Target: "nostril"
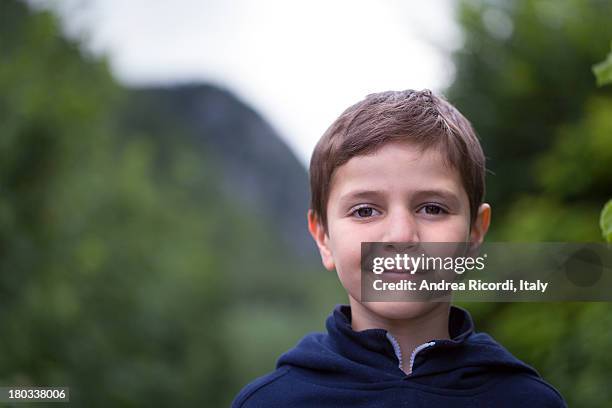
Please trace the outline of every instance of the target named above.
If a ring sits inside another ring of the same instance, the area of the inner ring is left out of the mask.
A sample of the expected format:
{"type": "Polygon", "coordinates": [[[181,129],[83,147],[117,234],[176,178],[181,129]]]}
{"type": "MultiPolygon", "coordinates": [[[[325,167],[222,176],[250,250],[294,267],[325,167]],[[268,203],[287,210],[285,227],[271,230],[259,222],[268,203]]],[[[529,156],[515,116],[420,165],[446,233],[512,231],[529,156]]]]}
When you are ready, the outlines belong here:
{"type": "Polygon", "coordinates": [[[419,246],[421,244],[418,242],[408,241],[406,242],[392,242],[386,243],[383,247],[385,251],[404,252],[411,250],[413,250],[419,246]]]}

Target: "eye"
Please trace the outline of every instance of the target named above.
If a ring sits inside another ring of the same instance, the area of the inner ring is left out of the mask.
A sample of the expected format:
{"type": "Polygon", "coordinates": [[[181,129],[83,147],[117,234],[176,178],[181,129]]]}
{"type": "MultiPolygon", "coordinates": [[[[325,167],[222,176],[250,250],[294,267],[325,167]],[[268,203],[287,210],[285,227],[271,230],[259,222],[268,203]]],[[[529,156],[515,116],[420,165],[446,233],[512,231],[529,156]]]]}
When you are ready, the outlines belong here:
{"type": "Polygon", "coordinates": [[[357,217],[358,218],[369,218],[375,215],[377,215],[381,213],[372,207],[367,205],[363,205],[363,206],[358,207],[351,211],[351,215],[353,215],[357,217]]]}
{"type": "Polygon", "coordinates": [[[427,204],[420,208],[418,212],[421,212],[423,209],[425,214],[430,215],[434,215],[447,214],[448,212],[442,207],[436,204],[427,204]]]}

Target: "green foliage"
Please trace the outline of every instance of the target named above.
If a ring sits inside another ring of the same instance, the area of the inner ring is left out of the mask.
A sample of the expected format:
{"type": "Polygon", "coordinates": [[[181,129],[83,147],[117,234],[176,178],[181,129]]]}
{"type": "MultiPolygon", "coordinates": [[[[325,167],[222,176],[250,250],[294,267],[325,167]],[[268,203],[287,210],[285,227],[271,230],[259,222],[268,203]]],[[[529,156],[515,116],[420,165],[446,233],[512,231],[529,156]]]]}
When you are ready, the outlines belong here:
{"type": "Polygon", "coordinates": [[[603,61],[593,66],[592,68],[597,80],[597,85],[602,86],[608,84],[612,84],[612,41],[611,43],[611,50],[606,59],[603,61]]]}
{"type": "Polygon", "coordinates": [[[600,216],[600,226],[602,233],[603,237],[607,242],[612,243],[612,199],[606,203],[603,209],[600,216]]]}
{"type": "MultiPolygon", "coordinates": [[[[473,1],[462,2],[459,9],[459,20],[463,27],[464,46],[454,56],[457,71],[455,81],[447,93],[449,97],[473,123],[481,138],[491,172],[487,178],[487,200],[493,205],[494,215],[491,239],[505,239],[515,220],[506,220],[505,215],[520,196],[543,194],[542,183],[537,162],[543,160],[564,167],[569,162],[553,155],[551,150],[566,156],[564,148],[554,146],[559,143],[571,144],[567,139],[575,139],[574,144],[585,142],[581,130],[589,131],[587,137],[605,147],[601,154],[608,154],[610,146],[601,136],[605,132],[597,126],[606,122],[600,116],[610,99],[610,90],[594,88],[591,73],[591,64],[605,54],[612,32],[608,17],[612,12],[612,3],[596,1],[572,1],[556,2],[537,0],[520,0],[515,2],[473,1]],[[498,29],[499,24],[505,26],[505,31],[498,29]],[[582,125],[579,130],[576,123],[582,120],[582,125]],[[577,130],[569,133],[568,128],[577,130]]],[[[557,191],[565,206],[569,200],[580,201],[608,198],[599,183],[579,192],[574,183],[575,178],[586,179],[591,176],[588,168],[580,168],[564,183],[566,191],[557,191]]],[[[548,166],[547,174],[555,174],[555,166],[548,166]]],[[[567,240],[572,240],[572,231],[565,231],[567,240]]],[[[583,154],[580,163],[586,162],[589,158],[583,154]]]]}
{"type": "Polygon", "coordinates": [[[104,62],[83,57],[77,46],[62,38],[52,15],[32,12],[19,1],[0,2],[0,52],[5,63],[0,64],[0,265],[0,385],[70,386],[73,406],[225,406],[246,382],[268,370],[280,350],[286,350],[295,340],[295,332],[317,328],[304,316],[323,307],[320,299],[310,299],[314,275],[305,266],[286,271],[294,260],[276,234],[238,202],[225,195],[218,183],[219,175],[206,153],[192,146],[174,117],[159,118],[170,137],[135,132],[118,121],[120,110],[130,109],[126,91],[113,81],[104,62]],[[275,299],[281,312],[262,323],[269,331],[244,323],[257,316],[255,301],[275,299]],[[240,349],[246,338],[269,344],[269,353],[258,359],[256,347],[240,349]],[[277,279],[289,273],[288,280],[277,279]]]}
{"type": "MultiPolygon", "coordinates": [[[[598,85],[601,86],[612,83],[612,49],[604,62],[602,62],[593,66],[593,71],[596,76],[598,85]]],[[[609,200],[602,210],[600,217],[600,226],[603,237],[607,242],[612,242],[612,200],[609,200]]],[[[611,43],[611,50],[612,48],[612,41],[611,43]]],[[[610,132],[606,135],[609,136],[610,132]]]]}
{"type": "MultiPolygon", "coordinates": [[[[612,13],[612,3],[594,0],[578,1],[519,0],[514,2],[482,1],[461,1],[458,14],[466,44],[454,56],[458,74],[447,95],[472,122],[481,137],[492,173],[487,176],[487,201],[492,204],[493,216],[488,241],[600,241],[601,233],[596,222],[600,215],[601,203],[608,201],[612,179],[610,164],[612,160],[612,96],[610,89],[594,87],[591,71],[591,65],[605,55],[612,33],[609,17],[612,13]]],[[[538,369],[541,374],[561,391],[570,406],[597,407],[609,405],[612,393],[607,383],[612,364],[605,351],[612,340],[609,319],[612,309],[609,304],[567,303],[552,304],[472,304],[467,307],[474,312],[477,326],[492,333],[510,350],[538,369]]]]}

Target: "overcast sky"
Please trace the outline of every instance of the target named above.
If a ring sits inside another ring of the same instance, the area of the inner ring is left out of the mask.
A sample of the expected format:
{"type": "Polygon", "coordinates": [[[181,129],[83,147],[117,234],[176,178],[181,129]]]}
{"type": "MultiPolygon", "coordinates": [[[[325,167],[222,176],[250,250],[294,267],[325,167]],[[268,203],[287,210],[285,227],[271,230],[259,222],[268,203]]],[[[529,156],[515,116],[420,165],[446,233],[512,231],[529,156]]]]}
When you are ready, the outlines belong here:
{"type": "Polygon", "coordinates": [[[454,68],[450,60],[451,51],[460,46],[459,30],[454,20],[454,0],[406,1],[380,0],[376,1],[334,0],[321,1],[239,0],[30,0],[31,3],[52,7],[59,12],[69,35],[82,37],[89,51],[108,56],[114,76],[122,83],[139,85],[196,81],[212,82],[228,89],[263,115],[287,142],[305,165],[318,139],[335,118],[347,107],[369,93],[387,90],[430,88],[441,92],[453,78],[454,68]]]}

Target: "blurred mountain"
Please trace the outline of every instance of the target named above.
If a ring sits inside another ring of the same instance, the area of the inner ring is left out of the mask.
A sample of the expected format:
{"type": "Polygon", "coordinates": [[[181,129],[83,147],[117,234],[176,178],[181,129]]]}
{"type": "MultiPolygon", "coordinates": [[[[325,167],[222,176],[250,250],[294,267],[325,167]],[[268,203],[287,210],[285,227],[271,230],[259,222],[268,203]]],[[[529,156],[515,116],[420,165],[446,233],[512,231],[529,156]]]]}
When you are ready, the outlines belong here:
{"type": "MultiPolygon", "coordinates": [[[[218,169],[219,182],[225,194],[248,208],[251,216],[262,218],[265,223],[275,228],[285,242],[303,259],[315,260],[317,256],[316,248],[307,230],[306,216],[309,198],[308,176],[305,168],[271,126],[255,111],[226,90],[208,84],[191,84],[177,86],[130,89],[122,113],[123,121],[122,126],[132,131],[145,133],[161,139],[173,139],[179,136],[176,130],[180,129],[180,137],[187,136],[189,145],[197,152],[207,155],[201,159],[211,162],[213,168],[218,169]]],[[[161,144],[172,144],[173,140],[160,140],[161,144]]]]}

